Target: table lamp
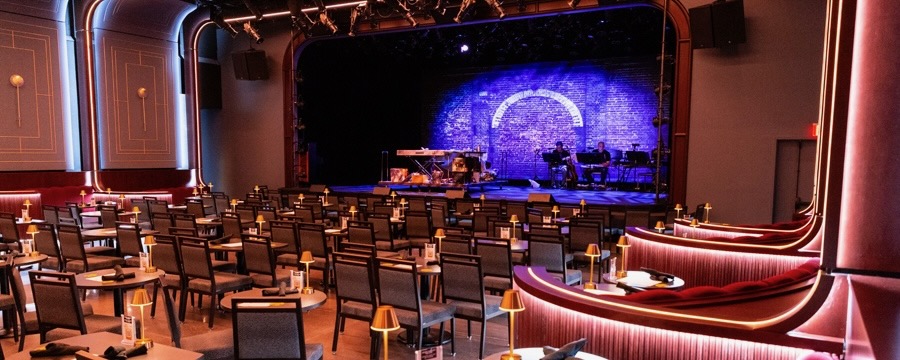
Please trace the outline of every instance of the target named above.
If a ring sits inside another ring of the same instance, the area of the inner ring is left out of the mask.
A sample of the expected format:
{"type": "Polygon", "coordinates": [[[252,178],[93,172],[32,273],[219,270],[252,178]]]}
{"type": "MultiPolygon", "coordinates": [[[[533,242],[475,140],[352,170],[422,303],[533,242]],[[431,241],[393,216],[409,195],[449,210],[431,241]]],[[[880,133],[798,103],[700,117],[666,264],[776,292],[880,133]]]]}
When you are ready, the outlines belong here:
{"type": "Polygon", "coordinates": [[[210,182],[209,184],[208,182],[209,192],[212,193],[213,191],[213,186],[214,186],[212,182],[210,182]]]}
{"type": "Polygon", "coordinates": [[[392,191],[390,195],[391,199],[391,204],[394,205],[396,204],[395,199],[397,195],[396,191],[392,191]]]}
{"type": "Polygon", "coordinates": [[[627,250],[630,245],[628,241],[626,236],[621,235],[616,246],[621,248],[622,258],[622,267],[617,272],[616,276],[620,278],[627,277],[627,250]]]}
{"type": "Polygon", "coordinates": [[[108,187],[106,190],[108,196],[111,196],[111,188],[108,187]]]}
{"type": "Polygon", "coordinates": [[[441,245],[442,239],[446,237],[445,233],[443,228],[438,228],[435,232],[434,236],[437,240],[438,245],[437,252],[440,253],[441,251],[442,246],[441,245]]]}
{"type": "Polygon", "coordinates": [[[149,235],[144,238],[143,244],[148,247],[148,264],[144,271],[147,273],[154,273],[158,270],[153,264],[153,255],[152,248],[157,244],[153,235],[149,235]]]}
{"type": "Polygon", "coordinates": [[[681,218],[681,217],[680,213],[683,209],[682,205],[679,203],[675,205],[674,209],[676,212],[676,218],[681,218]]]}
{"type": "Polygon", "coordinates": [[[132,301],[130,305],[139,308],[140,316],[140,334],[136,340],[135,338],[135,346],[144,345],[152,346],[153,341],[147,337],[145,331],[146,327],[144,319],[144,308],[149,305],[153,304],[145,289],[141,288],[135,290],[132,301]]]}
{"type": "Polygon", "coordinates": [[[704,210],[705,208],[705,218],[704,223],[709,223],[709,215],[710,211],[712,208],[710,203],[705,203],[704,210]]]}
{"type": "Polygon", "coordinates": [[[298,200],[300,204],[302,204],[305,198],[304,194],[303,193],[299,193],[301,194],[298,194],[298,200]]]}
{"type": "Polygon", "coordinates": [[[700,226],[698,220],[695,218],[691,220],[690,226],[692,229],[690,236],[693,238],[695,237],[695,229],[700,226]]]}
{"type": "Polygon", "coordinates": [[[119,197],[119,209],[124,209],[124,202],[126,198],[124,194],[120,194],[119,197]]]}
{"type": "Polygon", "coordinates": [[[29,221],[30,219],[29,212],[30,214],[30,207],[32,204],[30,200],[31,199],[25,199],[23,203],[23,205],[27,208],[23,211],[23,215],[22,217],[25,222],[29,221]]]}
{"type": "Polygon", "coordinates": [[[554,222],[557,217],[558,219],[558,214],[560,211],[559,207],[558,205],[554,205],[552,208],[551,212],[552,212],[554,216],[553,215],[554,222]]]}
{"type": "Polygon", "coordinates": [[[509,353],[501,356],[501,360],[520,360],[521,356],[514,353],[514,314],[517,312],[523,311],[525,308],[520,297],[518,290],[510,289],[505,291],[499,308],[501,311],[509,313],[509,347],[510,345],[509,353]]]}
{"type": "Polygon", "coordinates": [[[85,190],[81,190],[79,194],[82,198],[81,208],[86,206],[85,198],[86,194],[86,191],[85,190]]]}
{"type": "Polygon", "coordinates": [[[134,217],[133,219],[136,224],[138,223],[138,218],[140,213],[141,214],[140,208],[137,206],[133,206],[132,211],[134,217]]]}
{"type": "Polygon", "coordinates": [[[201,182],[198,186],[200,191],[199,190],[200,194],[203,194],[205,189],[206,185],[202,183],[201,182]]]}
{"type": "Polygon", "coordinates": [[[509,220],[512,224],[512,229],[511,233],[510,242],[515,242],[516,240],[515,233],[516,235],[516,225],[519,221],[519,220],[516,214],[514,214],[510,216],[510,220],[509,220]]]}
{"type": "Polygon", "coordinates": [[[404,213],[405,208],[408,203],[405,198],[401,198],[399,203],[400,207],[400,216],[403,217],[405,216],[404,213]]]}
{"type": "Polygon", "coordinates": [[[40,232],[35,224],[29,224],[26,230],[27,234],[31,235],[31,239],[26,241],[31,241],[28,247],[23,246],[23,253],[30,256],[36,256],[37,254],[34,247],[35,241],[35,235],[40,232]]]}
{"type": "Polygon", "coordinates": [[[197,195],[198,197],[199,193],[198,188],[195,187],[192,192],[192,195],[196,197],[197,195]]]}
{"type": "Polygon", "coordinates": [[[585,213],[586,201],[583,199],[581,199],[579,203],[579,204],[581,208],[581,213],[583,214],[585,213]]]}
{"type": "Polygon", "coordinates": [[[482,204],[480,204],[483,209],[485,201],[486,198],[484,194],[481,194],[479,197],[480,203],[482,204]]]}
{"type": "Polygon", "coordinates": [[[327,188],[325,188],[323,192],[324,195],[323,204],[324,205],[330,204],[328,202],[328,195],[330,192],[331,191],[327,188]]]}
{"type": "Polygon", "coordinates": [[[358,211],[355,205],[350,205],[348,212],[351,214],[351,219],[353,220],[357,219],[355,217],[358,211]]]}
{"type": "Polygon", "coordinates": [[[230,200],[230,204],[232,212],[236,212],[236,205],[238,204],[238,200],[233,198],[233,199],[230,200]]]}
{"type": "Polygon", "coordinates": [[[388,334],[390,331],[399,330],[400,325],[393,307],[389,305],[382,305],[377,308],[372,321],[371,330],[381,332],[383,335],[383,359],[388,360],[388,334]]]}
{"type": "Polygon", "coordinates": [[[593,280],[593,265],[595,262],[597,257],[601,257],[602,253],[596,243],[590,243],[585,251],[585,255],[590,258],[589,278],[588,282],[584,284],[584,289],[596,289],[597,287],[593,280]]]}
{"type": "Polygon", "coordinates": [[[662,221],[657,221],[655,227],[655,228],[659,233],[663,233],[666,227],[664,222],[662,221]]]}
{"type": "Polygon", "coordinates": [[[262,234],[262,227],[265,222],[266,222],[264,216],[262,215],[257,215],[255,221],[257,224],[258,230],[257,234],[262,234]]]}
{"type": "Polygon", "coordinates": [[[258,194],[260,189],[258,185],[255,185],[253,189],[256,194],[258,194]]]}
{"type": "Polygon", "coordinates": [[[305,264],[306,274],[306,286],[300,291],[304,294],[310,294],[314,293],[314,289],[310,285],[310,277],[309,268],[310,264],[314,263],[315,261],[311,251],[303,251],[300,258],[299,263],[305,264]]]}

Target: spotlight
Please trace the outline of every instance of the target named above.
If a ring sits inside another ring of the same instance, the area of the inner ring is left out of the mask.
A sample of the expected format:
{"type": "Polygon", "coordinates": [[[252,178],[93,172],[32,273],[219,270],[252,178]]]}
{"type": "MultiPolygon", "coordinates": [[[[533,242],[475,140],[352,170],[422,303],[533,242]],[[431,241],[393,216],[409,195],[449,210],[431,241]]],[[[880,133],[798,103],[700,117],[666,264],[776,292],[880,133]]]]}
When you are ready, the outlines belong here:
{"type": "Polygon", "coordinates": [[[465,44],[464,44],[460,46],[460,52],[463,53],[468,52],[469,48],[469,46],[465,44]]]}
{"type": "Polygon", "coordinates": [[[237,31],[230,23],[225,22],[222,15],[220,11],[213,11],[210,16],[210,20],[214,22],[218,27],[224,30],[230,34],[233,39],[238,33],[238,29],[237,31]]]}
{"type": "Polygon", "coordinates": [[[469,6],[473,5],[475,1],[476,0],[463,0],[460,6],[460,8],[456,17],[454,17],[453,21],[457,23],[462,23],[462,18],[465,14],[465,13],[469,6]]]}
{"type": "Polygon", "coordinates": [[[252,26],[252,24],[248,21],[243,24],[243,30],[253,39],[254,39],[257,44],[261,44],[264,40],[264,38],[262,38],[258,32],[258,31],[259,30],[252,26]]]}
{"type": "Polygon", "coordinates": [[[304,13],[302,11],[302,4],[301,0],[288,0],[287,3],[288,10],[289,10],[293,26],[297,29],[303,33],[308,36],[309,35],[309,31],[312,27],[314,25],[312,20],[304,13]]]}
{"type": "Polygon", "coordinates": [[[578,5],[580,2],[580,0],[569,0],[568,3],[569,6],[573,9],[575,9],[578,5]]]}
{"type": "Polygon", "coordinates": [[[351,9],[350,18],[350,22],[348,36],[355,36],[358,25],[358,19],[362,12],[363,16],[366,9],[364,4],[360,4],[360,5],[351,9]]]}
{"type": "Polygon", "coordinates": [[[318,22],[322,24],[331,30],[332,34],[338,33],[338,28],[328,14],[327,9],[318,13],[318,22]]]}
{"type": "Polygon", "coordinates": [[[486,0],[486,1],[498,14],[499,15],[499,19],[502,19],[506,17],[506,15],[499,1],[497,0],[486,0]]]}
{"type": "Polygon", "coordinates": [[[264,17],[262,13],[253,2],[252,0],[243,0],[244,3],[247,8],[256,18],[256,20],[260,20],[264,17]]]}

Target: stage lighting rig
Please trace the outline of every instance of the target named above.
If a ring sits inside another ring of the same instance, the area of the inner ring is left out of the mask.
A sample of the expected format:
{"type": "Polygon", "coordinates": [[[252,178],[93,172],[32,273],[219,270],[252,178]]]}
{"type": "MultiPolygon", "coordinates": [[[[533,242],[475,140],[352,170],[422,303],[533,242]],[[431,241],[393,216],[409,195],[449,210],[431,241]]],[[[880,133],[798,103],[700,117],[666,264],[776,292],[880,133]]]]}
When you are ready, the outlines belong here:
{"type": "Polygon", "coordinates": [[[334,34],[338,32],[338,28],[334,22],[331,18],[325,5],[324,4],[323,0],[314,0],[315,4],[318,10],[317,18],[317,22],[325,26],[334,34]]]}
{"type": "Polygon", "coordinates": [[[303,7],[302,0],[288,0],[287,5],[291,18],[292,26],[293,26],[307,36],[309,36],[309,33],[314,24],[313,20],[308,17],[302,10],[303,7]]]}
{"type": "MultiPolygon", "coordinates": [[[[460,6],[459,11],[457,15],[453,20],[457,23],[462,23],[463,19],[469,7],[474,4],[476,0],[463,0],[460,6]]],[[[498,14],[500,19],[506,18],[506,15],[501,4],[498,0],[485,0],[498,14]]]]}
{"type": "Polygon", "coordinates": [[[263,14],[262,13],[257,6],[253,2],[253,0],[243,0],[244,3],[247,8],[255,17],[257,21],[261,20],[263,18],[263,14]]]}
{"type": "Polygon", "coordinates": [[[243,30],[253,39],[254,39],[257,44],[261,44],[264,40],[264,38],[259,34],[258,29],[253,26],[249,21],[248,21],[243,24],[243,30]]]}
{"type": "Polygon", "coordinates": [[[221,11],[221,9],[217,8],[212,8],[210,14],[210,20],[214,22],[218,27],[224,30],[230,34],[233,39],[238,33],[238,29],[237,31],[230,23],[224,21],[221,11]]]}

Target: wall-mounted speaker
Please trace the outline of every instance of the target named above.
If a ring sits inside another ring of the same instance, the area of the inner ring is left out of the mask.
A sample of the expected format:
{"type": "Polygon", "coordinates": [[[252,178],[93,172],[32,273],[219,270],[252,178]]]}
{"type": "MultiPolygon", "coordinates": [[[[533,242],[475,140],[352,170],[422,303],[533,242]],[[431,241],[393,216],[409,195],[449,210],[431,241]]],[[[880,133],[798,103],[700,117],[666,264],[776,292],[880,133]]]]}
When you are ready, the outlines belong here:
{"type": "Polygon", "coordinates": [[[249,50],[247,51],[232,53],[232,61],[236,79],[241,80],[263,80],[268,79],[268,72],[265,52],[260,50],[249,50]]]}
{"type": "Polygon", "coordinates": [[[697,49],[726,46],[746,42],[746,33],[743,6],[743,0],[734,0],[730,1],[719,1],[711,4],[689,9],[689,15],[691,23],[691,36],[692,48],[697,49]]]}
{"type": "Polygon", "coordinates": [[[527,202],[537,202],[550,203],[555,202],[555,200],[551,194],[543,193],[530,193],[528,197],[527,202]]]}

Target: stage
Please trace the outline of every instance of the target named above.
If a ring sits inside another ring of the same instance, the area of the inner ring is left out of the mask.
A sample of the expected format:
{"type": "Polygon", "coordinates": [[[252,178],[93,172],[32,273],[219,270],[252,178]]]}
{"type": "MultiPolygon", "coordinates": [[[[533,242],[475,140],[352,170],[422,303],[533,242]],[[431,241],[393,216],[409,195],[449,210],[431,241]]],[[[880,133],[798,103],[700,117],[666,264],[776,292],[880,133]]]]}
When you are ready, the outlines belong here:
{"type": "MultiPolygon", "coordinates": [[[[607,190],[592,190],[540,188],[533,188],[529,186],[520,186],[505,184],[499,187],[486,187],[481,190],[470,186],[467,193],[470,198],[479,198],[482,193],[489,200],[500,199],[514,201],[526,201],[531,193],[551,194],[556,202],[564,204],[577,204],[583,199],[590,205],[641,207],[656,205],[655,194],[650,192],[607,190]]],[[[421,189],[404,184],[389,185],[392,190],[403,196],[444,196],[444,191],[440,189],[421,189]]],[[[371,185],[343,186],[328,186],[333,192],[342,193],[354,193],[371,194],[376,186],[386,186],[388,185],[371,185]]],[[[665,204],[667,194],[660,194],[660,203],[665,204]]]]}

